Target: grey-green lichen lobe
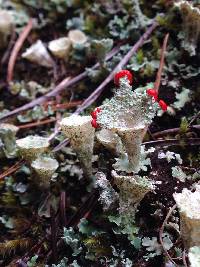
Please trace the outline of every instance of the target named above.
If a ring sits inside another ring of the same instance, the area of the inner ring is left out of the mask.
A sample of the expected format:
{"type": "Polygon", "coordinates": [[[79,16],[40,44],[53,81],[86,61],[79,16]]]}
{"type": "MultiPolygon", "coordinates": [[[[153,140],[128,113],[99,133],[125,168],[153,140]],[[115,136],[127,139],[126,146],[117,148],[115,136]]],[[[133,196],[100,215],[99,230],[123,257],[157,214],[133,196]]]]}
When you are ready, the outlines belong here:
{"type": "Polygon", "coordinates": [[[35,135],[36,136],[31,135],[24,138],[16,140],[16,144],[19,151],[19,154],[25,159],[29,161],[31,161],[35,159],[40,155],[48,150],[49,145],[49,141],[48,138],[43,137],[35,135]]]}
{"type": "Polygon", "coordinates": [[[31,163],[31,167],[33,168],[35,172],[38,176],[39,180],[39,184],[44,187],[49,187],[50,183],[50,180],[52,176],[55,172],[59,165],[57,160],[54,159],[50,157],[39,157],[31,163]]]}
{"type": "Polygon", "coordinates": [[[96,181],[95,183],[98,188],[100,192],[99,202],[103,205],[103,210],[107,211],[115,206],[116,202],[118,199],[118,195],[115,191],[111,185],[111,183],[107,179],[105,174],[101,172],[97,172],[95,176],[96,177],[96,181]]]}
{"type": "Polygon", "coordinates": [[[134,92],[125,77],[124,79],[120,79],[120,88],[116,88],[114,96],[111,99],[101,106],[101,112],[98,113],[97,118],[97,123],[103,128],[114,130],[117,128],[140,128],[150,124],[156,112],[158,107],[157,103],[155,103],[153,99],[146,94],[146,88],[152,88],[152,84],[148,84],[146,87],[136,89],[134,92]]]}
{"type": "Polygon", "coordinates": [[[138,175],[131,176],[127,176],[119,175],[114,171],[112,171],[112,175],[114,179],[114,182],[117,186],[120,191],[119,193],[120,209],[120,213],[135,213],[136,210],[138,205],[143,198],[144,198],[145,194],[154,189],[152,182],[145,177],[142,177],[138,175]]]}
{"type": "Polygon", "coordinates": [[[6,123],[1,123],[0,126],[0,158],[6,157],[8,158],[12,158],[16,156],[16,134],[19,129],[18,127],[12,124],[6,123]]]}

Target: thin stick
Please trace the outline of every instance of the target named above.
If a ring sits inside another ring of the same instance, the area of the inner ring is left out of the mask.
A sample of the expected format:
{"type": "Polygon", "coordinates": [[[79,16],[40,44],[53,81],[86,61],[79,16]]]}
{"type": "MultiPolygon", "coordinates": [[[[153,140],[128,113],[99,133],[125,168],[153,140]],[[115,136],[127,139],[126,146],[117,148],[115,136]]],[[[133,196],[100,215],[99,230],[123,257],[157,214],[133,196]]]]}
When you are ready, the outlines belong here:
{"type": "Polygon", "coordinates": [[[157,21],[154,21],[154,22],[140,38],[136,43],[123,58],[117,65],[104,81],[99,85],[96,89],[83,103],[76,111],[75,113],[78,114],[88,107],[89,106],[96,101],[96,99],[100,96],[106,85],[110,83],[113,79],[115,73],[121,69],[127,64],[130,59],[144,43],[149,37],[154,30],[158,25],[157,21]]]}
{"type": "Polygon", "coordinates": [[[57,245],[56,247],[57,239],[57,228],[56,230],[57,226],[56,228],[55,214],[54,210],[51,205],[50,209],[51,219],[51,244],[52,252],[53,260],[56,264],[57,258],[57,245]]]}
{"type": "MultiPolygon", "coordinates": [[[[37,105],[39,105],[43,103],[49,99],[50,98],[55,96],[63,91],[68,88],[68,90],[72,88],[70,87],[88,76],[88,71],[85,71],[80,74],[69,80],[68,77],[66,78],[62,81],[51,91],[45,95],[38,98],[26,104],[7,113],[3,116],[1,117],[0,121],[2,121],[21,112],[25,111],[37,105]]],[[[106,60],[108,60],[113,57],[113,56],[119,52],[120,47],[119,45],[117,46],[111,50],[111,52],[107,54],[106,60]]],[[[96,69],[99,65],[99,63],[97,63],[90,69],[96,69]]]]}
{"type": "Polygon", "coordinates": [[[161,57],[159,67],[157,74],[155,83],[154,84],[154,88],[158,93],[160,85],[161,82],[161,78],[164,65],[165,52],[167,47],[168,37],[169,39],[169,34],[168,32],[165,36],[163,44],[161,53],[161,57]]]}
{"type": "Polygon", "coordinates": [[[8,63],[7,76],[7,80],[8,84],[12,81],[13,77],[13,73],[15,64],[18,54],[31,30],[32,30],[33,25],[33,21],[34,20],[30,19],[27,25],[23,30],[15,44],[11,53],[11,55],[8,63]]]}
{"type": "MultiPolygon", "coordinates": [[[[179,132],[180,130],[180,128],[173,128],[169,129],[157,132],[152,134],[154,138],[157,138],[165,136],[169,134],[175,134],[179,132]]],[[[200,125],[194,125],[189,128],[190,129],[196,129],[200,130],[200,125]]]]}
{"type": "Polygon", "coordinates": [[[35,127],[46,124],[53,122],[57,121],[56,120],[56,118],[52,118],[48,119],[40,121],[29,123],[22,125],[20,125],[16,126],[20,128],[18,129],[22,129],[35,127]]]}
{"type": "Polygon", "coordinates": [[[64,191],[62,191],[60,195],[60,214],[63,228],[64,227],[65,227],[67,222],[66,215],[66,192],[64,191]]]}
{"type": "Polygon", "coordinates": [[[200,138],[190,138],[186,139],[180,139],[182,140],[174,139],[168,139],[164,140],[152,141],[142,143],[143,146],[144,144],[146,148],[147,146],[147,148],[152,146],[155,147],[155,146],[158,147],[168,146],[181,145],[186,145],[190,146],[195,145],[200,145],[200,138]]]}
{"type": "Polygon", "coordinates": [[[165,219],[166,220],[164,220],[159,232],[159,239],[163,249],[167,257],[174,265],[178,267],[178,266],[173,260],[166,249],[165,248],[162,237],[163,235],[165,225],[166,225],[169,218],[174,210],[175,210],[177,206],[176,204],[171,208],[170,209],[165,219]]]}
{"type": "Polygon", "coordinates": [[[193,122],[196,122],[194,121],[200,117],[200,111],[194,116],[193,117],[189,123],[189,126],[191,126],[193,122]]]}
{"type": "Polygon", "coordinates": [[[184,266],[187,267],[188,267],[187,261],[186,258],[186,250],[184,249],[182,256],[184,266]]]}
{"type": "Polygon", "coordinates": [[[19,168],[23,165],[24,161],[23,159],[19,161],[9,168],[4,172],[1,174],[0,175],[0,180],[4,179],[6,176],[10,175],[19,169],[21,169],[19,168]]]}

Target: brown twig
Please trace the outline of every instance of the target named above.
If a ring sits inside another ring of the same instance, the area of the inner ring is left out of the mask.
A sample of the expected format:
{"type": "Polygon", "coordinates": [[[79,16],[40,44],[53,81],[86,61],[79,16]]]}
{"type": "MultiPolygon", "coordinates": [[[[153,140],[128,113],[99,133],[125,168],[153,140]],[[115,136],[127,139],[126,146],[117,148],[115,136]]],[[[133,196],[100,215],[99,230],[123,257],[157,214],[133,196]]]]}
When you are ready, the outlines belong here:
{"type": "Polygon", "coordinates": [[[7,76],[7,80],[8,84],[12,81],[13,77],[13,73],[15,64],[18,54],[31,30],[32,30],[33,25],[33,21],[31,18],[28,23],[23,30],[15,44],[11,53],[11,55],[8,63],[7,76]]]}
{"type": "Polygon", "coordinates": [[[56,227],[57,229],[56,225],[55,214],[53,207],[50,207],[51,221],[51,242],[52,254],[54,263],[56,263],[57,259],[57,245],[56,247],[57,239],[57,232],[56,227]]]}
{"type": "MultiPolygon", "coordinates": [[[[157,132],[152,134],[154,138],[158,138],[168,135],[172,134],[176,134],[179,133],[180,129],[181,128],[173,128],[169,129],[157,132]]],[[[194,125],[189,128],[190,129],[196,129],[200,130],[200,125],[194,125]]]]}
{"type": "Polygon", "coordinates": [[[19,161],[9,168],[4,172],[1,174],[0,175],[0,180],[4,179],[6,176],[10,175],[19,169],[20,169],[20,168],[23,164],[25,162],[23,159],[19,161]]]}
{"type": "Polygon", "coordinates": [[[189,126],[192,126],[193,122],[195,122],[195,120],[197,120],[200,116],[200,111],[194,116],[193,117],[189,123],[189,126]]]}
{"type": "Polygon", "coordinates": [[[180,139],[182,140],[174,139],[169,139],[163,140],[151,141],[142,143],[143,146],[144,144],[146,148],[153,146],[153,147],[157,146],[158,147],[168,146],[181,145],[189,145],[187,146],[194,145],[200,145],[200,138],[190,138],[186,139],[180,139]]]}
{"type": "Polygon", "coordinates": [[[21,125],[16,126],[20,128],[18,129],[22,129],[35,127],[46,124],[53,122],[57,121],[56,120],[56,118],[49,118],[51,119],[41,120],[43,121],[38,121],[30,123],[29,123],[22,125],[21,125]]]}
{"type": "MultiPolygon", "coordinates": [[[[37,105],[39,105],[43,103],[52,97],[54,97],[58,94],[65,90],[65,89],[69,88],[72,89],[70,87],[88,76],[88,72],[87,70],[69,80],[68,77],[66,78],[62,81],[51,91],[45,95],[38,98],[22,106],[17,108],[14,110],[7,113],[1,117],[0,121],[2,121],[21,112],[25,111],[37,105]]],[[[113,56],[119,52],[120,47],[119,45],[112,49],[112,51],[106,56],[106,60],[108,60],[113,57],[113,56]]],[[[97,63],[90,69],[96,69],[99,65],[99,63],[97,63]]]]}
{"type": "Polygon", "coordinates": [[[187,261],[186,258],[186,250],[184,249],[182,256],[184,266],[187,267],[188,267],[187,261]]]}
{"type": "Polygon", "coordinates": [[[158,93],[160,85],[161,81],[161,78],[164,65],[165,51],[166,53],[167,44],[169,36],[169,34],[168,32],[165,36],[163,44],[161,53],[161,57],[159,67],[157,74],[155,83],[154,84],[154,88],[158,93]]]}
{"type": "Polygon", "coordinates": [[[177,206],[176,204],[171,208],[170,209],[165,219],[166,220],[164,220],[159,232],[159,239],[164,252],[168,259],[177,267],[179,266],[173,261],[173,260],[166,249],[165,248],[163,241],[162,237],[163,239],[163,236],[164,228],[167,223],[168,220],[174,210],[175,210],[177,206]]]}
{"type": "Polygon", "coordinates": [[[66,192],[64,191],[62,191],[60,195],[60,216],[61,218],[62,226],[65,227],[67,222],[66,215],[66,192]]]}

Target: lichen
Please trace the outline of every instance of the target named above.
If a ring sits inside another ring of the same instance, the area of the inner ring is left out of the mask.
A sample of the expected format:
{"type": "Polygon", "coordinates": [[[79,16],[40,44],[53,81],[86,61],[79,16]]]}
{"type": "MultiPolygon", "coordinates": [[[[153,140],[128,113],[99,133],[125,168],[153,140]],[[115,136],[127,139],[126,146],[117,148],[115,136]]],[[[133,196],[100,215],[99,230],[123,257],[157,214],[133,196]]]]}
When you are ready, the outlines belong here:
{"type": "Polygon", "coordinates": [[[187,42],[191,43],[194,47],[195,50],[199,39],[200,33],[200,10],[198,6],[194,6],[194,4],[187,1],[181,0],[177,2],[176,1],[175,6],[178,7],[181,13],[183,21],[183,29],[185,33],[185,40],[186,44],[187,42]]]}
{"type": "Polygon", "coordinates": [[[32,62],[37,64],[48,68],[52,68],[53,66],[53,61],[50,55],[45,46],[41,40],[38,40],[38,41],[29,47],[22,55],[22,57],[27,59],[31,61],[32,62]]]}
{"type": "Polygon", "coordinates": [[[189,250],[189,251],[188,255],[191,266],[192,267],[199,267],[200,265],[200,247],[196,246],[192,247],[189,250]]]}
{"type": "Polygon", "coordinates": [[[61,128],[66,137],[69,138],[71,146],[77,154],[77,156],[79,160],[84,173],[86,177],[91,178],[92,176],[92,157],[93,153],[94,139],[95,129],[92,127],[91,122],[91,117],[89,116],[85,116],[73,115],[69,117],[67,117],[62,119],[60,123],[61,128]]]}
{"type": "Polygon", "coordinates": [[[97,123],[103,128],[108,129],[120,136],[122,142],[127,153],[130,164],[129,169],[137,173],[140,169],[141,149],[141,144],[144,136],[146,132],[148,126],[151,122],[156,113],[158,108],[158,104],[146,93],[146,89],[152,86],[152,84],[148,84],[147,86],[139,88],[133,91],[131,86],[127,78],[121,78],[120,81],[120,88],[117,88],[113,97],[99,108],[102,111],[97,114],[97,123]]]}
{"type": "Polygon", "coordinates": [[[196,190],[195,192],[191,192],[191,191],[185,188],[183,189],[182,193],[177,193],[173,194],[175,200],[178,207],[180,213],[181,223],[181,233],[185,246],[188,248],[195,246],[200,246],[200,212],[199,214],[200,206],[200,185],[196,185],[196,190]]]}
{"type": "Polygon", "coordinates": [[[31,161],[35,159],[40,155],[48,150],[49,144],[48,138],[43,137],[35,135],[36,136],[34,136],[31,135],[21,139],[17,139],[16,142],[17,147],[21,156],[22,157],[28,161],[31,161]]]}
{"type": "Polygon", "coordinates": [[[123,150],[121,141],[117,134],[116,134],[111,131],[107,129],[102,129],[96,133],[96,137],[99,143],[100,143],[106,148],[115,154],[120,154],[122,151],[123,150]]]}
{"type": "Polygon", "coordinates": [[[106,178],[106,176],[104,173],[100,172],[96,173],[96,184],[100,192],[99,202],[103,205],[103,208],[105,211],[110,209],[114,206],[116,201],[117,201],[118,197],[118,195],[112,187],[110,183],[106,178]]]}
{"type": "Polygon", "coordinates": [[[61,37],[63,38],[56,39],[51,41],[48,46],[49,50],[51,51],[53,55],[59,58],[64,59],[66,60],[69,54],[71,46],[71,42],[69,38],[67,37],[61,37]]]}
{"type": "Polygon", "coordinates": [[[119,209],[119,213],[122,214],[131,214],[134,218],[134,215],[140,202],[149,191],[153,190],[153,186],[152,182],[145,177],[142,177],[138,175],[131,176],[127,176],[119,175],[114,171],[112,171],[112,175],[114,179],[114,182],[117,186],[120,191],[119,194],[119,205],[120,205],[119,209]]]}
{"type": "Polygon", "coordinates": [[[44,156],[46,157],[40,157],[35,160],[31,163],[31,166],[37,174],[39,179],[39,184],[43,187],[49,187],[50,183],[50,180],[52,176],[58,167],[59,166],[58,161],[50,157],[44,156]]]}

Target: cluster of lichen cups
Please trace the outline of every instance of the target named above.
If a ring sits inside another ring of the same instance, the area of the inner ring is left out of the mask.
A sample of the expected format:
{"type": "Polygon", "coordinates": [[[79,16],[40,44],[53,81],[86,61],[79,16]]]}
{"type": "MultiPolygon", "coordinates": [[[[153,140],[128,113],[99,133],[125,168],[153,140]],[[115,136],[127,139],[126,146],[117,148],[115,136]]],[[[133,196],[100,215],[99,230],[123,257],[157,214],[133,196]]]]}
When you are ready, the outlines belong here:
{"type": "Polygon", "coordinates": [[[49,146],[49,142],[48,138],[43,137],[35,135],[33,136],[31,135],[24,138],[16,140],[16,144],[19,152],[19,154],[29,165],[33,170],[37,177],[37,181],[34,177],[34,181],[40,188],[44,188],[48,189],[50,185],[50,180],[53,175],[58,167],[59,165],[56,159],[54,159],[50,156],[48,154],[49,146]]]}
{"type": "Polygon", "coordinates": [[[73,47],[79,46],[83,46],[86,42],[87,41],[87,37],[82,31],[78,30],[71,30],[68,32],[68,36],[59,38],[54,40],[50,41],[48,45],[48,50],[44,43],[40,40],[30,46],[22,55],[22,57],[32,62],[45,67],[48,68],[52,68],[54,65],[53,58],[52,60],[51,54],[56,58],[62,59],[66,62],[68,58],[71,51],[72,51],[73,47]],[[50,55],[49,50],[51,53],[50,55]]]}
{"type": "Polygon", "coordinates": [[[132,80],[132,74],[126,70],[122,70],[115,75],[115,83],[117,87],[113,98],[106,102],[92,113],[93,118],[92,123],[93,127],[98,127],[102,129],[97,135],[98,140],[107,148],[113,151],[115,150],[115,155],[122,156],[125,154],[128,156],[128,169],[122,172],[118,169],[111,172],[114,182],[119,190],[119,213],[123,216],[128,214],[133,218],[138,205],[145,195],[148,192],[153,189],[153,184],[147,177],[143,177],[137,174],[140,169],[141,149],[142,141],[148,126],[151,122],[153,117],[154,117],[159,106],[156,101],[155,96],[156,92],[151,89],[150,93],[154,92],[154,96],[147,93],[147,88],[140,88],[133,91],[131,86],[132,80]],[[107,135],[108,139],[106,143],[105,139],[107,135]]]}

